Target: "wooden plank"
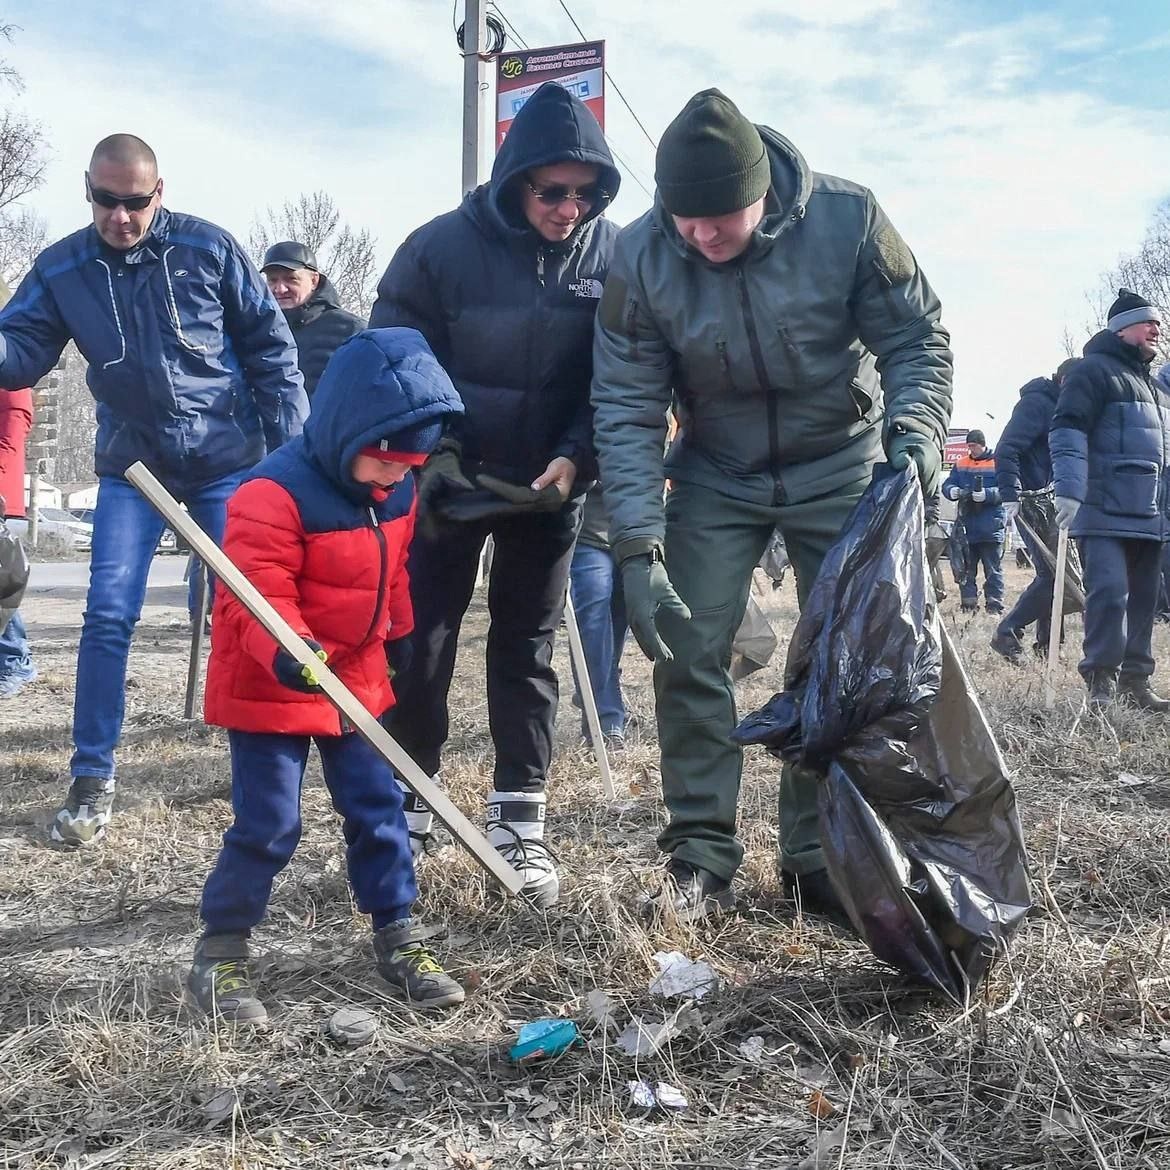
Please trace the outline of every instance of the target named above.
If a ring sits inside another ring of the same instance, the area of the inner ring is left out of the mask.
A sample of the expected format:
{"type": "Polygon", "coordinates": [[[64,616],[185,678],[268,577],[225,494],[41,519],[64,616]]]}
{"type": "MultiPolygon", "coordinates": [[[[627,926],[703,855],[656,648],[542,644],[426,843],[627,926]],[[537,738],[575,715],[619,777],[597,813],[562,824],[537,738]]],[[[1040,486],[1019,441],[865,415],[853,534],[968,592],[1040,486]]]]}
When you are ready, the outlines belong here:
{"type": "Polygon", "coordinates": [[[604,737],[602,733],[596,701],[593,691],[586,658],[578,624],[570,594],[565,595],[564,620],[569,640],[570,652],[577,675],[577,684],[601,777],[604,795],[609,800],[615,800],[616,796],[604,737]]]}
{"type": "Polygon", "coordinates": [[[302,639],[205,532],[199,527],[142,462],[137,462],[126,471],[126,478],[135,485],[215,575],[220,586],[229,589],[283,649],[302,665],[311,667],[321,683],[321,690],[347,722],[392,766],[405,784],[426,804],[487,873],[511,894],[519,894],[524,878],[488,843],[487,839],[325,665],[308,648],[302,639]]]}
{"type": "Polygon", "coordinates": [[[1060,655],[1064,594],[1069,542],[1069,530],[1062,526],[1059,532],[1052,605],[1050,633],[1046,671],[1045,704],[1047,710],[1054,710],[1056,701],[1056,676],[1060,655]]]}

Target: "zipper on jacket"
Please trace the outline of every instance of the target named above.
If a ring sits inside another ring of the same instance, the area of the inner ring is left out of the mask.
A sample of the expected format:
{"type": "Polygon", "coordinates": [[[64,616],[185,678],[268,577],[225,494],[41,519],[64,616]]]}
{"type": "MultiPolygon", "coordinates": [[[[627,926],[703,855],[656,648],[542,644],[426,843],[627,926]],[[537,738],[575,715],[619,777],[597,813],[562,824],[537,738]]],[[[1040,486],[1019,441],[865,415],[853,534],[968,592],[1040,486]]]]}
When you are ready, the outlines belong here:
{"type": "Polygon", "coordinates": [[[385,534],[381,529],[374,509],[371,505],[368,510],[372,528],[379,545],[380,558],[378,583],[374,610],[368,630],[362,640],[364,644],[375,632],[387,583],[388,569],[388,552],[385,534]]]}
{"type": "Polygon", "coordinates": [[[771,387],[759,339],[743,267],[739,265],[736,270],[736,277],[745,327],[754,366],[761,389],[767,398],[769,456],[774,483],[773,492],[773,506],[783,504],[786,500],[786,494],[779,473],[779,428],[777,396],[771,387]]]}
{"type": "Polygon", "coordinates": [[[539,248],[537,252],[537,276],[539,285],[543,289],[545,286],[545,253],[543,248],[539,248]]]}

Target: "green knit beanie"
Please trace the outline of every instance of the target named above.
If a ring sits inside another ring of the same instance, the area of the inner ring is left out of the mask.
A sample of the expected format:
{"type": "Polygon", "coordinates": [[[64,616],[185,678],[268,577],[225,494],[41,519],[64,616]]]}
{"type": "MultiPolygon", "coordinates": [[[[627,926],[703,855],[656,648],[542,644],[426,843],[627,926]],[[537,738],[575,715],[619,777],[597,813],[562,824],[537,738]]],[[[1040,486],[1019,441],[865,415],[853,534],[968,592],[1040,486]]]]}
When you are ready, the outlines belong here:
{"type": "Polygon", "coordinates": [[[742,115],[734,103],[717,89],[707,89],[695,95],[664,131],[657,150],[655,177],[662,204],[670,214],[691,218],[727,215],[750,206],[767,193],[771,178],[769,161],[762,138],[754,125],[742,115]]]}

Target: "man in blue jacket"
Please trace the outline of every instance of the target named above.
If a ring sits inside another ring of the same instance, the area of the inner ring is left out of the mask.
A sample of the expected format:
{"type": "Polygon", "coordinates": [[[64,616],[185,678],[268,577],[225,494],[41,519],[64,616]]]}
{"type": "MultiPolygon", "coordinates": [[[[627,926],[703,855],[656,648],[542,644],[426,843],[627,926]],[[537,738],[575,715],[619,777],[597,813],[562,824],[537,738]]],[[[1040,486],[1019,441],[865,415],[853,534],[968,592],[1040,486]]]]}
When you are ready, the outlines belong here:
{"type": "MultiPolygon", "coordinates": [[[[460,207],[423,225],[402,244],[380,282],[370,327],[409,326],[421,331],[458,390],[466,411],[419,476],[420,526],[411,548],[409,567],[415,619],[415,659],[389,723],[392,732],[423,770],[435,775],[449,728],[447,703],[461,622],[473,592],[480,553],[489,533],[494,541],[486,654],[488,719],[495,748],[494,789],[487,801],[488,838],[525,878],[524,896],[541,908],[554,904],[560,891],[553,856],[543,847],[546,786],[559,688],[551,660],[585,491],[595,476],[589,394],[593,325],[618,230],[601,215],[618,190],[619,176],[597,120],[584,104],[556,83],[545,83],[521,107],[496,158],[490,182],[469,193],[460,207]]],[[[417,839],[429,829],[430,813],[408,795],[408,822],[417,839]]]]}
{"type": "MultiPolygon", "coordinates": [[[[1021,388],[1018,401],[995,449],[996,479],[1008,532],[1019,514],[1030,530],[1020,529],[1036,575],[998,626],[990,646],[1009,660],[1017,660],[1023,652],[1023,634],[1029,625],[1036,623],[1036,653],[1047,652],[1054,582],[1055,535],[1056,527],[1052,498],[1052,470],[1048,435],[1063,379],[1078,361],[1072,358],[1064,360],[1052,376],[1032,379],[1021,388]],[[1033,536],[1051,544],[1038,545],[1033,536]]],[[[1079,565],[1070,565],[1068,570],[1079,575],[1079,565]]],[[[1076,548],[1070,548],[1070,555],[1075,556],[1076,548]]]]}
{"type": "Polygon", "coordinates": [[[1004,588],[1002,561],[1006,531],[996,476],[995,454],[987,448],[984,432],[976,429],[967,432],[968,454],[957,462],[943,485],[943,494],[958,505],[958,522],[963,525],[969,553],[966,576],[960,584],[961,606],[964,611],[973,612],[978,608],[978,568],[982,563],[984,574],[984,591],[987,613],[1002,614],[1004,588]]]}
{"type": "Polygon", "coordinates": [[[1151,648],[1163,546],[1170,538],[1170,395],[1148,372],[1160,333],[1161,315],[1140,295],[1122,288],[1110,310],[1106,328],[1087,341],[1083,358],[1069,374],[1062,385],[1049,439],[1054,472],[1055,509],[1058,523],[1079,540],[1086,588],[1083,659],[1078,667],[1087,685],[1090,708],[1102,712],[1116,695],[1142,710],[1170,712],[1170,702],[1153,692],[1150,682],[1155,666],[1151,648]]]}
{"type": "Polygon", "coordinates": [[[217,542],[221,540],[227,499],[250,467],[301,429],[308,406],[289,328],[262,279],[238,243],[225,231],[201,219],[164,209],[156,157],[145,141],[119,133],[97,144],[84,179],[94,223],[43,250],[0,317],[0,389],[31,386],[54,366],[65,345],[72,339],[89,363],[87,382],[98,407],[94,462],[100,485],[94,520],[90,583],[78,657],[70,789],[50,831],[54,842],[76,846],[97,841],[110,821],[130,640],[144,600],[150,562],[164,525],[158,513],[123,477],[128,466],[141,459],[217,542]]]}

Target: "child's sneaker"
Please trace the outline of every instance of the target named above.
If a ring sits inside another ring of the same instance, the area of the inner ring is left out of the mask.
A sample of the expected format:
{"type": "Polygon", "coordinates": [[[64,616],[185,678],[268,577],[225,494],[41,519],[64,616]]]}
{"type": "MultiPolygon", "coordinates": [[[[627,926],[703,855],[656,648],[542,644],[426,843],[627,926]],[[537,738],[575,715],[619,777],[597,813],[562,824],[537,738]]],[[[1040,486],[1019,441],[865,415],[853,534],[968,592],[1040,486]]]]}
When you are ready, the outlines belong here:
{"type": "Polygon", "coordinates": [[[465,996],[463,988],[445,972],[423,942],[427,932],[410,918],[390,924],[375,932],[373,938],[378,972],[400,998],[419,1008],[436,1008],[453,1006],[463,1003],[465,996]]]}
{"type": "Polygon", "coordinates": [[[245,936],[238,934],[205,935],[198,943],[187,982],[188,989],[206,1014],[229,1023],[257,1026],[267,1022],[267,1011],[252,987],[248,969],[248,944],[245,936]]]}

